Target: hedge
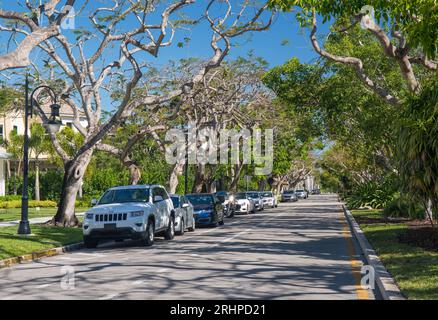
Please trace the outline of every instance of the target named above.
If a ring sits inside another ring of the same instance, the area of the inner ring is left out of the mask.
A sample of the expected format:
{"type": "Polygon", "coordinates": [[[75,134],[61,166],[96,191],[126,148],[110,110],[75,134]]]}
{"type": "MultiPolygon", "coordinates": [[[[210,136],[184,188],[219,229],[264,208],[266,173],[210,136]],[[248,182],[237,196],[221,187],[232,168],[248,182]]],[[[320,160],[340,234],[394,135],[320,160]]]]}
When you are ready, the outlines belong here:
{"type": "MultiPolygon", "coordinates": [[[[29,200],[29,208],[41,207],[46,208],[56,207],[57,203],[53,201],[48,200],[42,201],[29,200]]],[[[10,201],[1,201],[0,204],[0,208],[3,209],[17,208],[21,208],[21,200],[14,200],[10,201]]]]}

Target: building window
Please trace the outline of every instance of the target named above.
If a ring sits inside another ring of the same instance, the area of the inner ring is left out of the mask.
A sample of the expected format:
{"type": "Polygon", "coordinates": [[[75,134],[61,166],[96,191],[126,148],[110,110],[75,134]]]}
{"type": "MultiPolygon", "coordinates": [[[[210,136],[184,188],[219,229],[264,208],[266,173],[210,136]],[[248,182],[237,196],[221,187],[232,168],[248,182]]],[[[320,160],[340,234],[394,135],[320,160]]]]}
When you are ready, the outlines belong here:
{"type": "Polygon", "coordinates": [[[13,130],[17,135],[18,131],[18,127],[17,126],[13,126],[13,130]]]}
{"type": "Polygon", "coordinates": [[[4,138],[4,131],[3,126],[4,125],[0,124],[0,143],[3,142],[4,138]]]}
{"type": "Polygon", "coordinates": [[[66,123],[67,127],[72,128],[72,123],[70,122],[68,122],[66,123]]]}

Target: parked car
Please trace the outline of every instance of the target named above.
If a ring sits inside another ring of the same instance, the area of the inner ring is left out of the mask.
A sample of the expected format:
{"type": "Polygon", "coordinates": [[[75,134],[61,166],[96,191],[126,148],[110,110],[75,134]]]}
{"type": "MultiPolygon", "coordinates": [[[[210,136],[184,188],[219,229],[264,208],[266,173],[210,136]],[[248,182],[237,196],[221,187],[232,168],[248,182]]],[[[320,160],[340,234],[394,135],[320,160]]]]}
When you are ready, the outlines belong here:
{"type": "Polygon", "coordinates": [[[235,213],[235,202],[234,195],[226,191],[218,191],[217,193],[216,191],[216,196],[220,201],[222,204],[225,216],[228,217],[233,217],[235,213]]]}
{"type": "Polygon", "coordinates": [[[244,213],[249,214],[250,212],[254,214],[256,209],[254,200],[250,197],[249,197],[248,193],[245,192],[235,193],[235,199],[236,203],[235,212],[238,213],[244,213]]]}
{"type": "Polygon", "coordinates": [[[271,208],[278,207],[278,203],[276,198],[272,191],[263,191],[259,193],[263,201],[264,206],[270,206],[271,208]]]}
{"type": "Polygon", "coordinates": [[[247,193],[249,197],[253,199],[255,204],[255,207],[257,211],[263,211],[264,209],[264,205],[263,200],[261,197],[259,192],[257,191],[252,191],[247,193]]]}
{"type": "Polygon", "coordinates": [[[285,190],[287,191],[283,191],[281,195],[281,202],[290,202],[288,201],[294,202],[298,201],[298,198],[295,192],[296,191],[290,190],[285,190]]]}
{"type": "Polygon", "coordinates": [[[183,235],[186,229],[191,232],[195,231],[195,223],[194,210],[193,206],[185,196],[181,195],[171,195],[171,200],[172,200],[175,212],[175,231],[177,235],[183,235]]]}
{"type": "Polygon", "coordinates": [[[203,193],[201,194],[190,194],[186,195],[187,198],[194,207],[194,213],[196,226],[216,226],[224,224],[224,213],[222,205],[218,198],[213,194],[203,193]]]}
{"type": "Polygon", "coordinates": [[[295,190],[295,192],[298,198],[301,199],[307,199],[308,197],[308,192],[306,190],[302,189],[297,189],[299,190],[295,190]]]}
{"type": "Polygon", "coordinates": [[[144,245],[151,246],[154,241],[154,237],[162,235],[168,240],[173,239],[175,231],[175,213],[172,202],[165,188],[159,185],[137,185],[135,186],[123,186],[111,188],[105,192],[99,200],[93,200],[91,205],[96,205],[85,213],[83,225],[83,233],[84,243],[86,247],[93,248],[97,246],[100,240],[114,240],[121,241],[125,239],[140,239],[144,245]]]}
{"type": "Polygon", "coordinates": [[[317,189],[312,189],[311,192],[311,194],[316,195],[322,194],[321,193],[320,189],[316,188],[317,189]]]}

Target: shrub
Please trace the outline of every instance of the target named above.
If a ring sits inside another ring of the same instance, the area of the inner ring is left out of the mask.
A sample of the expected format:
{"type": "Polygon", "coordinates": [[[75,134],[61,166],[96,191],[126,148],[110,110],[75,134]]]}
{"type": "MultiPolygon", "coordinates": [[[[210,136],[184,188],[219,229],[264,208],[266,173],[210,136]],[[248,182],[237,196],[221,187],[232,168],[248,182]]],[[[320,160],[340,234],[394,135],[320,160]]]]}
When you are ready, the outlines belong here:
{"type": "Polygon", "coordinates": [[[424,217],[424,211],[419,204],[414,203],[404,196],[397,195],[383,210],[383,215],[386,217],[402,217],[407,218],[420,219],[424,217]]]}
{"type": "MultiPolygon", "coordinates": [[[[57,206],[56,202],[48,200],[42,201],[29,200],[29,208],[41,207],[48,208],[55,207],[57,206]]],[[[5,201],[0,203],[0,208],[4,209],[15,208],[21,208],[21,200],[14,200],[10,201],[5,201]]]]}
{"type": "Polygon", "coordinates": [[[5,196],[0,196],[0,202],[9,201],[17,200],[21,200],[21,195],[7,195],[5,196]]]}
{"type": "Polygon", "coordinates": [[[362,207],[370,207],[376,209],[381,209],[387,206],[394,198],[395,194],[393,190],[392,181],[387,180],[383,181],[373,181],[359,184],[353,187],[351,194],[345,196],[346,203],[350,209],[356,209],[362,207]]]}

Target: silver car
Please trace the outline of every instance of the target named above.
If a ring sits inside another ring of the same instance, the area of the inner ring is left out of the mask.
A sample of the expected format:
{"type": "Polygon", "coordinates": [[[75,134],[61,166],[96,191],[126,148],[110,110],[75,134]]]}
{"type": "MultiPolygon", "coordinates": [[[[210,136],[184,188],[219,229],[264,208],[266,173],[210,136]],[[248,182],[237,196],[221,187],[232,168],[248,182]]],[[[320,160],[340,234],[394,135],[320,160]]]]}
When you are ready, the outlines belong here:
{"type": "Polygon", "coordinates": [[[172,200],[175,212],[175,231],[177,235],[183,235],[186,229],[191,232],[195,231],[195,226],[194,209],[192,204],[188,200],[185,196],[181,195],[171,195],[171,200],[172,200]]]}
{"type": "Polygon", "coordinates": [[[306,190],[302,189],[297,189],[299,190],[295,190],[295,192],[298,198],[301,199],[307,199],[308,197],[308,192],[306,190]]]}
{"type": "Polygon", "coordinates": [[[250,198],[254,200],[255,206],[257,211],[263,211],[264,209],[264,203],[262,198],[261,197],[259,192],[257,191],[251,191],[247,193],[250,198]]]}
{"type": "Polygon", "coordinates": [[[263,201],[265,207],[269,206],[272,208],[277,207],[278,205],[277,200],[275,196],[272,191],[263,191],[259,193],[263,201]]]}

